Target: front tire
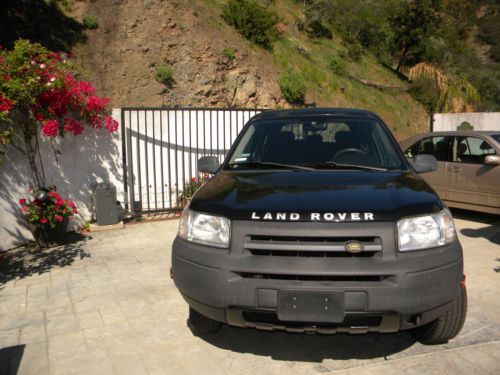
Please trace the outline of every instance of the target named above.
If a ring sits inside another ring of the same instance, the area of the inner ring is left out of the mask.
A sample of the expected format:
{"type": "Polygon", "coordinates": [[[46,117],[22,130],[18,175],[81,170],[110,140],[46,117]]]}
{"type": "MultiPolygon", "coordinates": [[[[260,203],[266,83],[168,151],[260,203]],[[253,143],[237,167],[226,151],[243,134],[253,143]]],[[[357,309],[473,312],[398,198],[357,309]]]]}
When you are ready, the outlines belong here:
{"type": "Polygon", "coordinates": [[[202,335],[214,333],[218,332],[222,328],[222,323],[215,320],[209,318],[201,314],[197,311],[190,307],[189,308],[189,318],[187,323],[193,334],[197,336],[202,335]]]}
{"type": "Polygon", "coordinates": [[[413,332],[416,337],[422,344],[431,345],[443,344],[458,335],[463,326],[466,317],[467,309],[467,298],[466,287],[462,285],[460,294],[453,300],[445,314],[436,320],[421,327],[416,328],[413,332]]]}

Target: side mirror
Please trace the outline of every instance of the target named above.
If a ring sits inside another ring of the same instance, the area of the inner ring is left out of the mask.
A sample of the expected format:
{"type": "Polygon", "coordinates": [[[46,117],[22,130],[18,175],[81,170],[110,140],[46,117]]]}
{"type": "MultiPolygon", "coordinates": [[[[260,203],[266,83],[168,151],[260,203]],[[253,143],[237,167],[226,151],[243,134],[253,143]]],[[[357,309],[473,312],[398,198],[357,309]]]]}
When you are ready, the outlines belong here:
{"type": "Polygon", "coordinates": [[[435,171],[437,168],[437,160],[435,156],[428,154],[419,154],[414,157],[412,162],[411,162],[417,173],[423,173],[435,171]]]}
{"type": "Polygon", "coordinates": [[[220,165],[218,160],[216,157],[212,156],[203,156],[205,157],[201,157],[198,161],[198,171],[204,173],[214,174],[218,170],[220,165]]]}
{"type": "Polygon", "coordinates": [[[485,158],[484,164],[491,165],[500,165],[500,156],[496,155],[487,155],[485,158]]]}

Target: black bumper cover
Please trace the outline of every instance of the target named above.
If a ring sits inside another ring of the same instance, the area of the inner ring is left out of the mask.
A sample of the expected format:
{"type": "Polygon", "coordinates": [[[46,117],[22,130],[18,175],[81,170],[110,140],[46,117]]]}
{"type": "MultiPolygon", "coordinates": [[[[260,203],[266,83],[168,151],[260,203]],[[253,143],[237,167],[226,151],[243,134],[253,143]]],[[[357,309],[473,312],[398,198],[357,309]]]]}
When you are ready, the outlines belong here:
{"type": "Polygon", "coordinates": [[[256,328],[266,330],[282,330],[296,332],[338,333],[393,332],[416,327],[432,321],[445,313],[448,305],[459,293],[463,276],[462,250],[458,241],[442,247],[406,253],[399,253],[395,256],[366,263],[358,259],[328,259],[318,258],[285,259],[278,257],[263,260],[248,254],[232,254],[227,250],[211,248],[175,238],[172,255],[172,270],[175,284],[191,307],[208,317],[235,326],[256,328]],[[279,291],[284,289],[302,291],[344,292],[344,322],[292,321],[279,320],[279,291]],[[288,275],[323,275],[337,277],[324,280],[279,278],[266,279],[247,277],[248,271],[270,274],[283,274],[284,269],[288,275]]]}

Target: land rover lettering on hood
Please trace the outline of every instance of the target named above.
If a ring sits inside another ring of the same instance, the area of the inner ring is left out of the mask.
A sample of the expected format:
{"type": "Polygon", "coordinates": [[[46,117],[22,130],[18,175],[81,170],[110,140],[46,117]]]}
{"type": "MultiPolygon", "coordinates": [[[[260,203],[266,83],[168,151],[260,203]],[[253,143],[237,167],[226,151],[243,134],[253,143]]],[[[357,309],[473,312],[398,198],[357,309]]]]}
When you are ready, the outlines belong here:
{"type": "Polygon", "coordinates": [[[189,306],[189,325],[194,333],[202,335],[217,331],[223,324],[268,330],[283,330],[292,332],[345,333],[412,331],[421,342],[428,344],[445,343],[460,332],[466,316],[466,290],[461,246],[457,238],[451,213],[433,190],[419,175],[436,169],[436,158],[422,153],[407,161],[389,130],[380,118],[371,112],[349,109],[305,109],[263,112],[253,117],[244,127],[222,164],[214,157],[204,156],[198,162],[198,170],[213,176],[194,196],[181,215],[178,235],[173,243],[172,272],[174,282],[189,306]]]}

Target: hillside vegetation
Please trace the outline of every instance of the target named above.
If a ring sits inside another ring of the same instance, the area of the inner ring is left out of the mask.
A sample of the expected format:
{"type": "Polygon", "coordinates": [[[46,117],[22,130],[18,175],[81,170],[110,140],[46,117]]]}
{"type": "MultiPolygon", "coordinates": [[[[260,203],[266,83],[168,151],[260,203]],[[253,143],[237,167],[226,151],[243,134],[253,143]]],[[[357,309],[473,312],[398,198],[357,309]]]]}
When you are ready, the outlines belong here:
{"type": "Polygon", "coordinates": [[[6,0],[7,18],[5,30],[0,29],[0,43],[8,47],[15,37],[26,37],[57,50],[72,50],[101,95],[109,96],[113,106],[187,106],[281,108],[300,106],[356,107],[371,110],[381,115],[400,139],[428,129],[428,112],[447,108],[445,101],[461,96],[464,109],[497,110],[499,106],[498,29],[489,25],[499,15],[495,1],[435,0],[362,0],[358,1],[336,0],[103,0],[82,1],[6,0]],[[423,62],[448,78],[447,91],[438,91],[435,82],[427,76],[418,76],[412,83],[408,79],[410,68],[423,62]],[[38,25],[36,31],[16,28],[16,36],[9,31],[9,24],[38,25]],[[471,87],[478,90],[481,99],[467,96],[471,87]],[[70,35],[72,40],[64,40],[64,35],[70,35]]]}

